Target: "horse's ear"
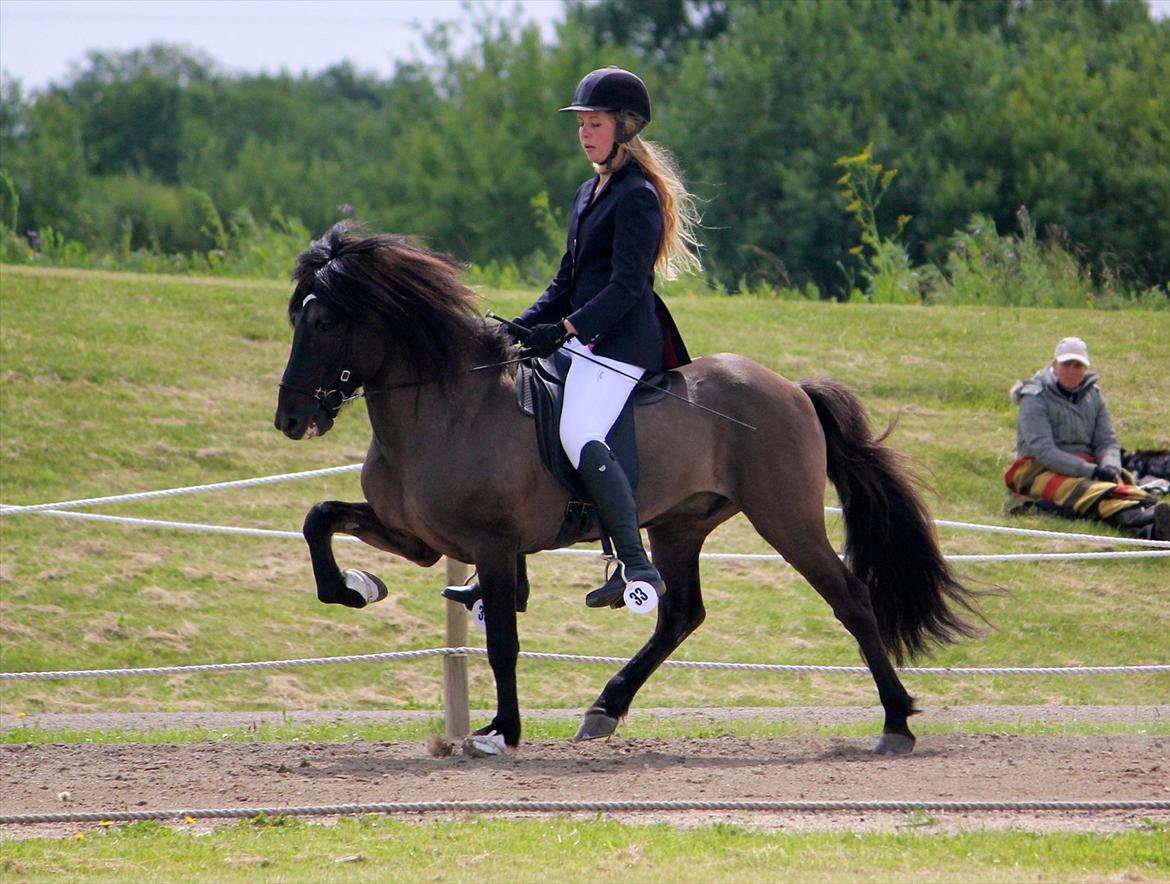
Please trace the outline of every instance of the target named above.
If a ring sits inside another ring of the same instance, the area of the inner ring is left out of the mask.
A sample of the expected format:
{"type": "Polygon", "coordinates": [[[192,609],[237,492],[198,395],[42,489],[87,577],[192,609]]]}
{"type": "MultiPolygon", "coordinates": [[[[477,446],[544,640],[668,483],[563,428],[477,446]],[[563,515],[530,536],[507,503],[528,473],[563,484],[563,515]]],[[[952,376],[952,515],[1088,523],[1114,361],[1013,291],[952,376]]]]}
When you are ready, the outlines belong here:
{"type": "Polygon", "coordinates": [[[357,225],[351,221],[342,221],[333,225],[318,239],[313,241],[297,258],[292,275],[292,280],[302,286],[307,280],[310,285],[320,272],[330,261],[344,253],[353,239],[357,225]]]}
{"type": "Polygon", "coordinates": [[[327,250],[326,261],[337,257],[365,239],[365,234],[359,222],[352,219],[343,219],[332,226],[326,233],[322,240],[327,250]]]}
{"type": "Polygon", "coordinates": [[[336,257],[343,249],[346,243],[348,228],[344,220],[333,225],[325,234],[320,241],[325,251],[324,260],[328,261],[336,257]]]}

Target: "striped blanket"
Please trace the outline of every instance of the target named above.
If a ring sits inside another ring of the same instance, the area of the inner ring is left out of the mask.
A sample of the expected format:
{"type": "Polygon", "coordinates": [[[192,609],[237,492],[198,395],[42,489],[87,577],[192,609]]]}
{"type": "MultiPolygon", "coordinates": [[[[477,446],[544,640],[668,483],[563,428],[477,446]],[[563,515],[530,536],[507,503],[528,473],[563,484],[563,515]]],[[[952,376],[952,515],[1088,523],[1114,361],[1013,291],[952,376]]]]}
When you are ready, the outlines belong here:
{"type": "Polygon", "coordinates": [[[1003,476],[1009,490],[1030,500],[1042,501],[1054,506],[1058,513],[1068,517],[1106,520],[1125,509],[1154,503],[1156,499],[1138,485],[1134,476],[1127,471],[1122,471],[1122,484],[1066,476],[1048,470],[1031,457],[1023,457],[1016,460],[1003,476]]]}

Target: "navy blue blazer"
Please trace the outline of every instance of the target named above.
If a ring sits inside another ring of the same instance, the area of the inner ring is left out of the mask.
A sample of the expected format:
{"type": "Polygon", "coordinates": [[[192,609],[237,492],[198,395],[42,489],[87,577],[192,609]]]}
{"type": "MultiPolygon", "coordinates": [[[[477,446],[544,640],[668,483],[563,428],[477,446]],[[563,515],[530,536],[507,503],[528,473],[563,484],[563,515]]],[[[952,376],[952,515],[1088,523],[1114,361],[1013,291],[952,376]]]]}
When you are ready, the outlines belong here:
{"type": "Polygon", "coordinates": [[[598,354],[652,370],[675,367],[691,361],[663,301],[653,292],[654,266],[664,226],[658,193],[635,162],[629,161],[612,174],[605,188],[593,199],[599,176],[582,183],[575,196],[569,220],[566,250],[556,277],[535,303],[518,318],[525,327],[568,319],[578,331],[578,337],[598,354]]]}

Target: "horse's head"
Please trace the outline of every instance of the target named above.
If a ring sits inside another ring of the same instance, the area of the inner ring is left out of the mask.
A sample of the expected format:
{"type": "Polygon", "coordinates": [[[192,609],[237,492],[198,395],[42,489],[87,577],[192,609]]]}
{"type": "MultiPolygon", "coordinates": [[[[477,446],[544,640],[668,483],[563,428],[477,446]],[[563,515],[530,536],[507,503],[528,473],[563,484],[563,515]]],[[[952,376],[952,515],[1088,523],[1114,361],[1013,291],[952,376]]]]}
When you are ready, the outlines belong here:
{"type": "Polygon", "coordinates": [[[274,426],[292,439],[311,438],[328,432],[342,406],[363,383],[364,372],[358,366],[358,349],[354,346],[357,335],[355,324],[341,315],[317,295],[309,292],[290,316],[293,327],[293,344],[281,383],[274,426]]]}
{"type": "Polygon", "coordinates": [[[337,225],[300,255],[292,275],[296,285],[288,304],[288,317],[293,330],[292,348],[280,385],[275,427],[292,439],[310,438],[325,434],[331,428],[342,405],[376,372],[381,361],[380,348],[371,336],[368,318],[355,308],[356,299],[342,277],[359,269],[360,254],[349,226],[337,225]]]}
{"type": "Polygon", "coordinates": [[[423,248],[404,237],[389,235],[362,236],[351,222],[341,222],[299,256],[292,276],[296,285],[287,308],[293,331],[292,349],[280,386],[275,427],[293,439],[322,435],[330,429],[342,405],[359,387],[385,382],[388,374],[405,383],[435,382],[443,389],[468,369],[471,359],[485,352],[503,352],[503,339],[498,333],[485,331],[474,293],[457,279],[457,266],[449,258],[423,248]]]}

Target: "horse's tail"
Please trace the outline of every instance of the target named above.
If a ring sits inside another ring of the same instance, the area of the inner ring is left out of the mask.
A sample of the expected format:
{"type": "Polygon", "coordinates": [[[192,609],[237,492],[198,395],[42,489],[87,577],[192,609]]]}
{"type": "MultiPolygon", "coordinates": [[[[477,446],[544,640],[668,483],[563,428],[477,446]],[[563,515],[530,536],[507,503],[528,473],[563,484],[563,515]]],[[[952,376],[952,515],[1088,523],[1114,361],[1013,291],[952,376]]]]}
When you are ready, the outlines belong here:
{"type": "Polygon", "coordinates": [[[951,608],[954,604],[977,616],[972,600],[980,594],[959,583],[939,549],[931,519],[902,462],[903,456],[883,444],[894,425],[876,437],[863,406],[847,387],[829,378],[812,378],[798,382],[813,404],[826,437],[828,475],[837,491],[844,512],[845,532],[844,563],[868,587],[882,640],[899,665],[922,654],[933,643],[947,643],[979,633],[951,608]]]}

